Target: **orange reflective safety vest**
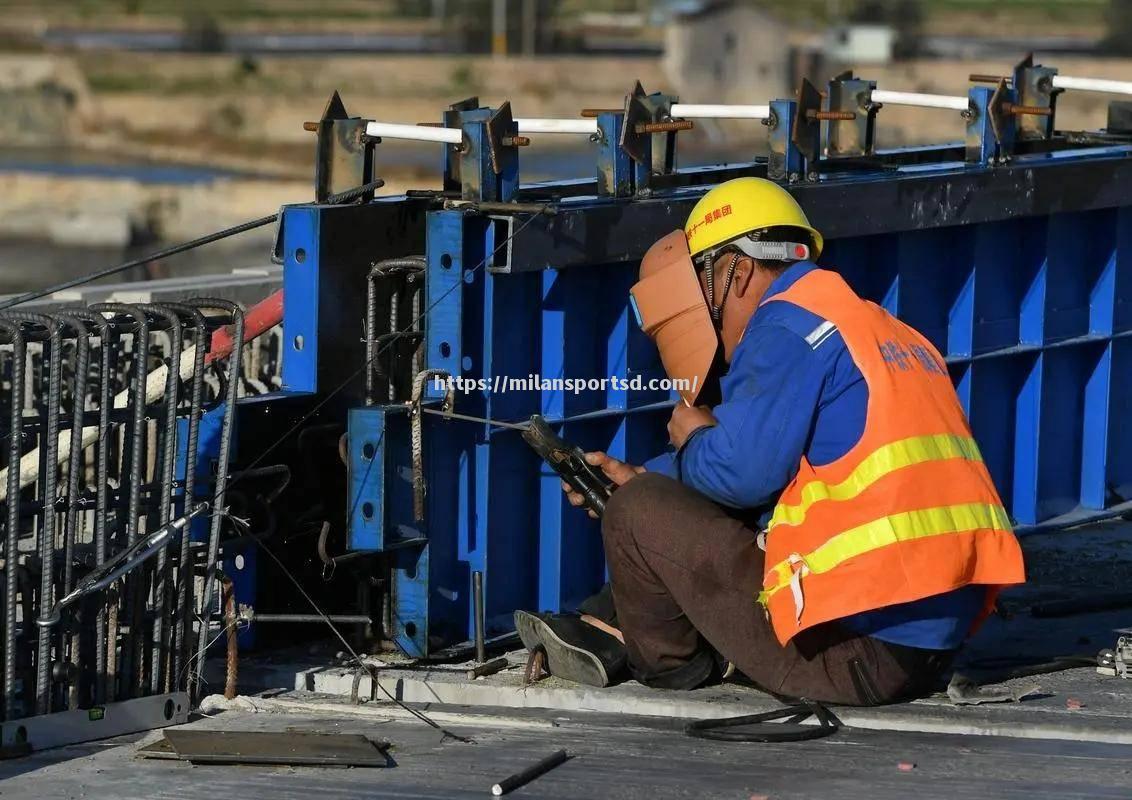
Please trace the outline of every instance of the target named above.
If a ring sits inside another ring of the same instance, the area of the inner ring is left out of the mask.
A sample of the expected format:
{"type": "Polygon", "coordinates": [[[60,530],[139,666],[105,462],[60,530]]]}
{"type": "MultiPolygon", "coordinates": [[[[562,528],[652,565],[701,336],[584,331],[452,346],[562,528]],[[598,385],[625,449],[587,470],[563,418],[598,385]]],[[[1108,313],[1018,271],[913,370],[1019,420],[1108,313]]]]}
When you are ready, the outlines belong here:
{"type": "Polygon", "coordinates": [[[797,474],[782,493],[767,528],[764,586],[759,598],[782,645],[808,627],[858,613],[929,597],[971,584],[988,584],[988,612],[1000,586],[1024,582],[1023,558],[1008,517],[975,442],[941,356],[924,337],[876,305],[858,297],[837,273],[819,269],[806,274],[788,289],[763,302],[789,301],[827,320],[814,335],[839,331],[869,390],[864,435],[848,453],[828,465],[814,466],[803,456],[797,474]]]}

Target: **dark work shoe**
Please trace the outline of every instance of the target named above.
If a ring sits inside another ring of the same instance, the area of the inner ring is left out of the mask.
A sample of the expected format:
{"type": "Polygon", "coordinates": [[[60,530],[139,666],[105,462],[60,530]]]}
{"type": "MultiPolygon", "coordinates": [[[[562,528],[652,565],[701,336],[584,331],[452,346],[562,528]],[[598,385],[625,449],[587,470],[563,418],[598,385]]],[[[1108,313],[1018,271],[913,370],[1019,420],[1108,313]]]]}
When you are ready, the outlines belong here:
{"type": "Polygon", "coordinates": [[[545,613],[539,614],[523,611],[515,611],[514,618],[516,629],[525,647],[532,652],[541,645],[546,653],[546,668],[554,676],[575,682],[598,687],[606,687],[623,672],[628,664],[626,647],[615,637],[581,620],[578,615],[545,613]]]}

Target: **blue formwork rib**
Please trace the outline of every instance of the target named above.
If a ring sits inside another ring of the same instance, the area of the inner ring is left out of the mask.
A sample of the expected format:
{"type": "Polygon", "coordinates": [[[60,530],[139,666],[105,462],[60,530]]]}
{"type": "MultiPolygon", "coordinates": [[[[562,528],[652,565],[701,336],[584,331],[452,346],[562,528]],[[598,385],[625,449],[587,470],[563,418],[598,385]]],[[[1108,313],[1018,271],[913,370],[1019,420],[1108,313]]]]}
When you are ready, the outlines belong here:
{"type": "MultiPolygon", "coordinates": [[[[789,187],[828,242],[820,265],[841,272],[857,291],[921,330],[944,354],[991,473],[1017,525],[1060,524],[1117,509],[1132,495],[1132,434],[1124,424],[1132,395],[1132,146],[1110,146],[1028,154],[996,168],[947,162],[838,173],[789,187]]],[[[427,256],[424,367],[482,383],[455,397],[458,413],[515,422],[537,413],[560,423],[565,438],[638,464],[666,447],[667,394],[618,386],[571,391],[497,391],[506,378],[662,378],[655,349],[635,325],[626,301],[643,253],[657,238],[682,225],[692,206],[713,181],[701,170],[694,185],[654,190],[649,198],[578,196],[576,183],[564,188],[554,216],[468,214],[461,210],[426,209],[417,198],[392,198],[360,207],[293,206],[284,217],[286,286],[303,286],[303,298],[287,294],[286,314],[303,336],[303,349],[292,348],[302,390],[324,392],[358,356],[354,300],[372,256],[420,252],[427,256]],[[395,222],[406,217],[415,221],[402,236],[395,222]],[[383,240],[367,245],[371,230],[383,240]]],[[[598,525],[565,502],[556,476],[539,462],[514,430],[427,415],[423,419],[423,463],[428,488],[423,521],[414,519],[409,416],[404,405],[360,405],[350,408],[350,494],[347,505],[351,549],[388,552],[393,561],[394,637],[407,652],[422,655],[470,638],[472,629],[471,573],[483,571],[488,635],[509,630],[514,608],[569,609],[600,586],[606,574],[598,525]]],[[[541,185],[540,196],[554,195],[555,185],[541,185]]]]}

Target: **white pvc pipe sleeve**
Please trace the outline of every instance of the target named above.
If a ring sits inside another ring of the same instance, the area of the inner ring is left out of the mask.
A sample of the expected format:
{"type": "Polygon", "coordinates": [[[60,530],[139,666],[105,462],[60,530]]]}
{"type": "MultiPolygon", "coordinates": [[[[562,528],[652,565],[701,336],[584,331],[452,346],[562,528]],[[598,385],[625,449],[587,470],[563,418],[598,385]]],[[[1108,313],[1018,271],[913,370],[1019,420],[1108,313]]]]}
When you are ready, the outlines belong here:
{"type": "Polygon", "coordinates": [[[597,119],[567,119],[545,118],[516,118],[519,133],[579,134],[587,134],[592,135],[598,133],[597,119]]]}
{"type": "Polygon", "coordinates": [[[373,137],[442,143],[458,145],[462,143],[463,136],[462,131],[458,129],[379,122],[374,121],[367,123],[366,134],[373,137]]]}
{"type": "Polygon", "coordinates": [[[672,105],[670,109],[670,116],[674,118],[695,119],[764,119],[770,116],[770,105],[702,105],[678,103],[672,105]]]}
{"type": "Polygon", "coordinates": [[[878,103],[887,104],[947,109],[961,111],[966,110],[969,106],[969,99],[965,96],[952,96],[882,90],[873,90],[871,94],[871,100],[878,103]]]}
{"type": "Polygon", "coordinates": [[[1110,93],[1132,95],[1132,82],[1090,78],[1073,77],[1060,75],[1055,75],[1052,79],[1053,88],[1110,93]]]}

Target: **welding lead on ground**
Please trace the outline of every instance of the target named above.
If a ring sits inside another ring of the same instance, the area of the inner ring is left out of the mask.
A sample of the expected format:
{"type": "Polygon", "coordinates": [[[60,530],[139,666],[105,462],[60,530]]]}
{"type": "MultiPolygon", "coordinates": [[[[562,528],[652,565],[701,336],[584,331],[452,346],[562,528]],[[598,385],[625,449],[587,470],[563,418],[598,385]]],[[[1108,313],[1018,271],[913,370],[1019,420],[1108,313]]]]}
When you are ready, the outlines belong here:
{"type": "Polygon", "coordinates": [[[64,609],[93,594],[109,587],[114,581],[132,571],[156,554],[177,537],[193,518],[209,510],[209,503],[199,503],[186,514],[156,529],[125,550],[92,571],[79,581],[75,589],[60,600],[45,614],[35,621],[41,627],[52,627],[60,621],[64,609]]]}

